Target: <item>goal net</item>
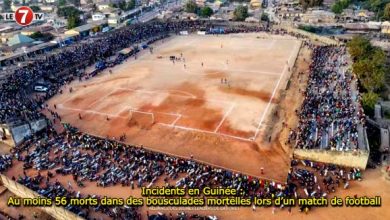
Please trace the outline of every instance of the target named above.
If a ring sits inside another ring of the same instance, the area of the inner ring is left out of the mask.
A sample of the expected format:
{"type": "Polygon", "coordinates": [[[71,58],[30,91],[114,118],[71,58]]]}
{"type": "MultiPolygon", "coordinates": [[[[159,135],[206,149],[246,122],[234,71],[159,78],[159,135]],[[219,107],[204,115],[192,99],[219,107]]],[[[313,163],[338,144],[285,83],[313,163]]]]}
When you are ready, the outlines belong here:
{"type": "Polygon", "coordinates": [[[144,129],[150,128],[155,122],[155,118],[154,113],[150,112],[146,112],[134,110],[129,110],[128,117],[128,124],[131,128],[131,126],[136,126],[141,128],[144,129]]]}

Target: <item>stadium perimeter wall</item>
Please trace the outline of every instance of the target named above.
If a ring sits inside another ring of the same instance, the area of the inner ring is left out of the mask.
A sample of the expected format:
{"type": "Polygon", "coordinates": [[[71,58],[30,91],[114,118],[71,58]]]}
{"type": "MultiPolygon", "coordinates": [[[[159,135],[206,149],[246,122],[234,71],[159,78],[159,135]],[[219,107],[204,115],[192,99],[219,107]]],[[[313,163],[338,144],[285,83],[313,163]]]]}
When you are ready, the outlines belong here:
{"type": "MultiPolygon", "coordinates": [[[[42,198],[42,196],[22,185],[10,179],[2,174],[0,174],[1,181],[4,186],[14,194],[21,198],[42,198]]],[[[56,206],[52,205],[53,206],[42,207],[38,207],[56,219],[63,220],[80,220],[84,219],[71,212],[61,207],[56,206]]]]}
{"type": "Polygon", "coordinates": [[[293,155],[294,153],[294,158],[304,159],[334,164],[342,166],[351,167],[355,167],[364,170],[367,164],[369,156],[369,151],[364,150],[354,151],[350,151],[344,152],[327,150],[313,149],[295,149],[293,155]]]}
{"type": "Polygon", "coordinates": [[[317,41],[325,44],[332,45],[339,45],[343,44],[341,42],[331,38],[324,36],[322,36],[312,33],[302,30],[289,26],[280,26],[280,28],[282,28],[290,32],[302,35],[307,37],[311,40],[313,41],[317,41]]]}

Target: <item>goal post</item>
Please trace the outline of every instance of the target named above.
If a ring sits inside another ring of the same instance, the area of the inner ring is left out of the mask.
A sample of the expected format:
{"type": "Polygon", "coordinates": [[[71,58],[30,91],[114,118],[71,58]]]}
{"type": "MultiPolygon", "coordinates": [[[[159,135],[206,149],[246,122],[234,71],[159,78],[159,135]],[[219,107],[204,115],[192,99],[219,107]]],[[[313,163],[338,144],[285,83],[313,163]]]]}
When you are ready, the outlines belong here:
{"type": "Polygon", "coordinates": [[[129,122],[133,122],[138,125],[141,126],[150,126],[154,124],[155,122],[155,116],[153,112],[149,112],[136,110],[134,109],[130,109],[129,112],[129,122]]]}

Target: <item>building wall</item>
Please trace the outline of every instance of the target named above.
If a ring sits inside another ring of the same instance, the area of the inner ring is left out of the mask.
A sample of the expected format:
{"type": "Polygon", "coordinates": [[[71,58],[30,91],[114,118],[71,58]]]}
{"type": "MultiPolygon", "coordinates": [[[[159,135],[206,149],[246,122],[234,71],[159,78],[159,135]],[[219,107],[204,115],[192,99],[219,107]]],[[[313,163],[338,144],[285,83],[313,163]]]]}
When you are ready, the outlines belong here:
{"type": "Polygon", "coordinates": [[[335,40],[328,37],[322,36],[305,31],[295,28],[293,28],[289,26],[283,27],[284,26],[280,27],[283,28],[290,32],[292,32],[300,34],[305,36],[309,38],[313,41],[318,41],[327,44],[335,45],[339,45],[340,43],[340,42],[335,40]]]}

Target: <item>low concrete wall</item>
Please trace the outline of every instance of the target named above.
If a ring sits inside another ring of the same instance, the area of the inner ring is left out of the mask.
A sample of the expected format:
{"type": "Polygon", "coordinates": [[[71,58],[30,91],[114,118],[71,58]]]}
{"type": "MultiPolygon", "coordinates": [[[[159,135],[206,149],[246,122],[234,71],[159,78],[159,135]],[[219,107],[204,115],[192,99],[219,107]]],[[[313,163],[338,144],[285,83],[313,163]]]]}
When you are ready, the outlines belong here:
{"type": "Polygon", "coordinates": [[[34,121],[29,122],[25,122],[21,124],[8,125],[9,129],[8,133],[10,133],[12,137],[13,142],[13,146],[17,146],[22,143],[25,139],[27,137],[31,136],[31,135],[44,129],[47,127],[47,123],[46,119],[42,118],[34,121]]]}
{"type": "Polygon", "coordinates": [[[325,44],[334,45],[339,45],[343,43],[325,36],[322,36],[312,33],[302,30],[293,27],[287,26],[281,26],[281,28],[285,29],[289,32],[297,33],[307,37],[311,40],[314,41],[318,41],[325,44]]]}
{"type": "Polygon", "coordinates": [[[353,152],[355,151],[344,152],[327,150],[311,149],[295,149],[293,154],[295,158],[312,160],[315,161],[334,164],[344,166],[350,167],[354,167],[365,170],[368,161],[369,155],[369,151],[359,151],[353,152]]]}
{"type": "MultiPolygon", "coordinates": [[[[4,186],[14,194],[21,198],[35,198],[42,197],[37,193],[18,183],[1,174],[0,173],[0,177],[2,182],[4,186]]],[[[52,205],[54,206],[42,207],[38,207],[40,208],[47,213],[52,216],[56,219],[63,220],[80,220],[84,219],[71,212],[61,207],[59,207],[52,205]]]]}

